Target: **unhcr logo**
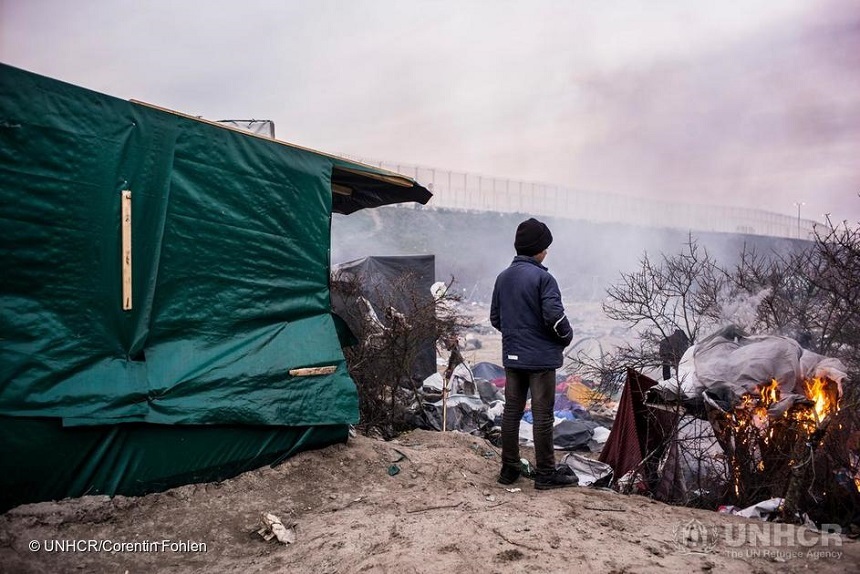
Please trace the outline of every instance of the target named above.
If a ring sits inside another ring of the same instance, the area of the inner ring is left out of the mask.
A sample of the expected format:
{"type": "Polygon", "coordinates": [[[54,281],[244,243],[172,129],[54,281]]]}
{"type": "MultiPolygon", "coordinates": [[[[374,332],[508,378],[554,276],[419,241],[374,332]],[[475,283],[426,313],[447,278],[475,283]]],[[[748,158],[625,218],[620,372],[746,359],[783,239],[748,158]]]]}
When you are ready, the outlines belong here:
{"type": "Polygon", "coordinates": [[[716,526],[708,527],[697,519],[691,519],[690,521],[676,525],[674,529],[674,541],[680,553],[706,553],[711,551],[716,545],[718,541],[718,534],[716,526]]]}
{"type": "Polygon", "coordinates": [[[784,523],[754,523],[729,524],[724,527],[725,540],[726,546],[735,548],[744,546],[759,547],[799,547],[803,548],[820,547],[842,546],[841,529],[840,524],[822,524],[821,529],[817,531],[784,523]]]}
{"type": "Polygon", "coordinates": [[[723,525],[719,528],[715,525],[708,526],[695,518],[685,522],[679,523],[673,528],[675,546],[680,553],[709,553],[719,544],[723,545],[725,553],[733,558],[772,557],[782,560],[803,557],[808,558],[841,558],[843,554],[840,549],[842,545],[841,528],[839,524],[823,524],[819,531],[784,523],[755,522],[723,525]]]}

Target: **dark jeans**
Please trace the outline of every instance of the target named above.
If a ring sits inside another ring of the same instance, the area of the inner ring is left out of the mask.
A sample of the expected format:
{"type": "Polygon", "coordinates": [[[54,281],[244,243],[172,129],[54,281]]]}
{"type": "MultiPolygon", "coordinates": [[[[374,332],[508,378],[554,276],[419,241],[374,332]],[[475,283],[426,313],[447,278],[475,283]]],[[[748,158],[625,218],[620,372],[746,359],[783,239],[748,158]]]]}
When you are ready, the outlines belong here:
{"type": "Polygon", "coordinates": [[[533,415],[533,427],[536,471],[541,474],[552,472],[555,468],[555,460],[553,444],[553,425],[554,419],[553,410],[555,399],[555,370],[531,371],[506,368],[505,402],[502,420],[502,462],[506,465],[520,466],[519,441],[519,428],[526,404],[528,391],[531,391],[531,408],[533,415]]]}

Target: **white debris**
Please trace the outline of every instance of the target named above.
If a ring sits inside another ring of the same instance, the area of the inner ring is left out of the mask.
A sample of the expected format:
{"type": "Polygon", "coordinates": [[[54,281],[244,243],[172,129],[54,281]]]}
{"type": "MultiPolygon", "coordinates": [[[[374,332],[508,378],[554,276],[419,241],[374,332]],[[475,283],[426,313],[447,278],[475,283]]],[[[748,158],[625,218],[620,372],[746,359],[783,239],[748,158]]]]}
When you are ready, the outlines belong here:
{"type": "Polygon", "coordinates": [[[261,516],[261,528],[257,531],[267,542],[276,537],[278,541],[284,544],[291,544],[296,541],[295,524],[292,522],[285,526],[277,516],[269,513],[263,513],[261,516]]]}

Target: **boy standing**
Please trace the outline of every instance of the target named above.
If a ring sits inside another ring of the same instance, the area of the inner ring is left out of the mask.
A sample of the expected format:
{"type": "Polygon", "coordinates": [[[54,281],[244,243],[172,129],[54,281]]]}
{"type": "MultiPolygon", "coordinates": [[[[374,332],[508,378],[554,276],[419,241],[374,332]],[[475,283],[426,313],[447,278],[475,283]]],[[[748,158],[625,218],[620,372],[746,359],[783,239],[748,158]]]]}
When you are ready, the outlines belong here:
{"type": "Polygon", "coordinates": [[[558,285],[555,279],[542,264],[553,238],[548,226],[531,217],[518,225],[514,245],[517,254],[509,267],[498,276],[493,291],[490,317],[492,325],[502,332],[503,365],[506,373],[505,403],[502,421],[502,468],[497,482],[510,485],[520,477],[519,428],[529,390],[531,394],[536,465],[535,488],[541,490],[577,485],[578,479],[568,467],[556,468],[553,443],[553,411],[555,396],[555,371],[563,365],[563,349],[572,341],[572,331],[565,314],[558,285]]]}

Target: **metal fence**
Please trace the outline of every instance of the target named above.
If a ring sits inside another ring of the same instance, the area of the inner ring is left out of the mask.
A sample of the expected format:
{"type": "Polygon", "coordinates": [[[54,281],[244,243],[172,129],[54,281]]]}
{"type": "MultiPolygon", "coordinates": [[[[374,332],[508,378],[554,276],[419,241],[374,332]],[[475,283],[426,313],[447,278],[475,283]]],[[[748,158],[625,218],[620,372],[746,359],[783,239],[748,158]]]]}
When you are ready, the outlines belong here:
{"type": "Polygon", "coordinates": [[[808,239],[812,237],[815,221],[754,209],[674,203],[665,201],[586,191],[559,186],[500,178],[476,174],[344,155],[343,157],[399,173],[411,177],[432,191],[434,196],[429,205],[441,208],[512,213],[527,213],[537,216],[548,216],[597,222],[613,222],[647,226],[711,232],[721,232],[808,239]]]}

